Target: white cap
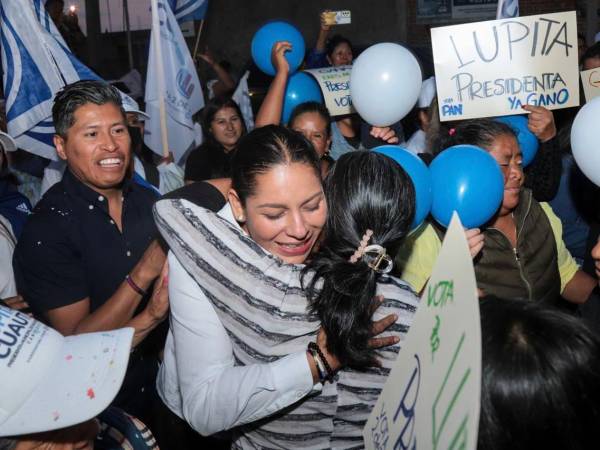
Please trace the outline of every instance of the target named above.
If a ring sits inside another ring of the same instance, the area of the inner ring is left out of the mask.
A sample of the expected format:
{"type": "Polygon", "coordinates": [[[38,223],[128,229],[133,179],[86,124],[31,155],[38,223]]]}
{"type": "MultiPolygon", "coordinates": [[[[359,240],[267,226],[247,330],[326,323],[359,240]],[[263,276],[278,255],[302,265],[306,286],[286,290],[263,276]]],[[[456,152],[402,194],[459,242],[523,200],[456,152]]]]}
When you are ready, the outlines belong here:
{"type": "Polygon", "coordinates": [[[5,151],[9,151],[10,152],[15,151],[17,150],[17,146],[14,140],[11,136],[6,133],[0,131],[0,144],[5,151]]]}
{"type": "Polygon", "coordinates": [[[108,407],[120,389],[127,367],[133,335],[133,327],[106,332],[91,333],[65,337],[54,330],[19,311],[0,306],[0,437],[34,433],[68,427],[91,419],[108,407]]]}
{"type": "Polygon", "coordinates": [[[418,102],[418,108],[428,108],[431,104],[433,100],[436,95],[436,90],[435,77],[433,76],[422,82],[421,90],[419,95],[418,102]]]}
{"type": "Polygon", "coordinates": [[[122,95],[122,106],[126,113],[134,113],[140,116],[146,120],[150,120],[150,116],[146,113],[140,110],[137,102],[130,97],[126,95],[122,95]]]}
{"type": "Polygon", "coordinates": [[[136,114],[145,120],[149,120],[150,118],[150,116],[146,113],[140,110],[134,109],[126,109],[125,107],[125,112],[128,113],[134,113],[136,114]]]}

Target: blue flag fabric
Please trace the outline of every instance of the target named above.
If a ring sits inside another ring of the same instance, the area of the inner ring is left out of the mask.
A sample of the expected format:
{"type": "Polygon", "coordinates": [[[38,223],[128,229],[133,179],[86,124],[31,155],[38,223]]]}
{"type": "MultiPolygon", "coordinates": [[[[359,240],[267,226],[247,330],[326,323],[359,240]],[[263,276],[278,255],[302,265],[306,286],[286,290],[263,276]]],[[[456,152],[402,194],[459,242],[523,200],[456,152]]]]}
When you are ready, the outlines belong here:
{"type": "MultiPolygon", "coordinates": [[[[77,59],[71,52],[44,8],[43,0],[2,0],[0,4],[0,40],[2,63],[4,69],[3,82],[5,96],[8,133],[15,139],[18,147],[48,159],[56,160],[57,157],[53,143],[54,129],[51,117],[51,111],[54,95],[65,85],[81,80],[100,80],[101,78],[77,59]]],[[[134,100],[121,93],[124,103],[136,104],[134,100]]]]}
{"type": "Polygon", "coordinates": [[[519,15],[519,4],[518,0],[498,0],[497,19],[502,19],[518,17],[519,15]]]}
{"type": "Polygon", "coordinates": [[[208,0],[168,0],[172,10],[178,22],[183,22],[195,20],[201,20],[205,18],[206,13],[208,6],[208,0]]]}
{"type": "Polygon", "coordinates": [[[204,106],[204,100],[202,90],[198,76],[188,48],[172,11],[166,0],[157,0],[158,29],[152,28],[145,95],[146,112],[150,117],[145,123],[144,141],[148,147],[158,154],[162,154],[162,139],[160,119],[159,66],[163,68],[164,88],[163,97],[165,105],[168,136],[168,149],[175,155],[175,161],[179,162],[194,141],[196,135],[192,116],[204,106]],[[162,58],[161,65],[156,58],[155,37],[157,33],[159,37],[162,58]]]}

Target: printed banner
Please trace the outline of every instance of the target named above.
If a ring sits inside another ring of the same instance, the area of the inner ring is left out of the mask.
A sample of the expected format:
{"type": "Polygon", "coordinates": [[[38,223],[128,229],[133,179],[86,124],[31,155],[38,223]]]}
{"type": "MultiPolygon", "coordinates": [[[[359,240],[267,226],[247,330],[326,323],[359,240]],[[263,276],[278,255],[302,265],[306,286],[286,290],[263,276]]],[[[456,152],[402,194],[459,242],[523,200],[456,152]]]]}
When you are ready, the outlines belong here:
{"type": "Polygon", "coordinates": [[[363,431],[365,445],[368,450],[405,449],[452,449],[475,450],[477,443],[480,403],[481,375],[481,338],[479,309],[474,270],[465,235],[460,221],[455,213],[447,232],[432,275],[425,289],[413,323],[380,396],[363,431]]]}
{"type": "Polygon", "coordinates": [[[543,106],[549,109],[565,108],[579,105],[579,71],[578,66],[576,13],[568,12],[506,19],[435,28],[431,32],[440,115],[442,121],[523,113],[522,106],[527,104],[543,106]]]}
{"type": "Polygon", "coordinates": [[[350,77],[352,66],[347,66],[329,67],[307,70],[305,71],[312,75],[317,81],[322,91],[324,99],[331,116],[337,116],[355,113],[350,94],[350,77]]]}

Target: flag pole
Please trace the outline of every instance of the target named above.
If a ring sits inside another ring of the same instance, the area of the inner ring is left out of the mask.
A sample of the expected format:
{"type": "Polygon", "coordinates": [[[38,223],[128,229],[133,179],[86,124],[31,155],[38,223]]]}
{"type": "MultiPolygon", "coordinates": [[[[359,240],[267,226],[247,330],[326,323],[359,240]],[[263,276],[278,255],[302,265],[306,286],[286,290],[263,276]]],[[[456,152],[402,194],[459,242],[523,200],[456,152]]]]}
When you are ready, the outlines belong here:
{"type": "Polygon", "coordinates": [[[126,28],[127,43],[129,64],[130,71],[134,69],[133,53],[132,46],[132,39],[130,25],[130,19],[128,7],[128,0],[123,0],[123,8],[124,20],[126,28]]]}
{"type": "Polygon", "coordinates": [[[193,61],[196,61],[196,58],[198,50],[200,39],[204,23],[204,19],[201,19],[201,20],[197,36],[194,49],[193,56],[193,61]]]}
{"type": "Polygon", "coordinates": [[[154,40],[155,58],[157,66],[158,98],[160,123],[162,144],[163,155],[165,158],[169,158],[168,136],[166,111],[164,93],[165,95],[164,65],[162,57],[162,53],[160,35],[160,28],[158,12],[158,0],[151,0],[152,14],[152,39],[154,40]]]}

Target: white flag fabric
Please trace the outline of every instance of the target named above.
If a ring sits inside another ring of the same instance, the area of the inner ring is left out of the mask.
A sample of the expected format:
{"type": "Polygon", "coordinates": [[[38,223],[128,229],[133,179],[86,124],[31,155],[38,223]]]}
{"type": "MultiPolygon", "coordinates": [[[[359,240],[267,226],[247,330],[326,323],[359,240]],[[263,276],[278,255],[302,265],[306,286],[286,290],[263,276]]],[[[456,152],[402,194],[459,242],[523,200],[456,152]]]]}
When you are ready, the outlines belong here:
{"type": "Polygon", "coordinates": [[[497,16],[495,17],[498,19],[514,18],[519,16],[519,4],[518,0],[498,0],[497,16]]]}
{"type": "Polygon", "coordinates": [[[194,127],[192,116],[204,106],[204,99],[200,83],[189,50],[173,13],[166,0],[158,0],[159,30],[152,29],[145,94],[146,112],[151,118],[145,122],[144,142],[156,153],[162,155],[162,148],[159,105],[158,73],[159,67],[163,68],[165,87],[164,97],[167,120],[168,140],[169,150],[174,153],[175,161],[179,161],[193,142],[195,137],[194,127]],[[162,54],[162,61],[160,67],[156,57],[154,33],[160,33],[160,39],[162,54]]]}
{"type": "Polygon", "coordinates": [[[235,91],[232,96],[232,98],[239,106],[241,110],[246,127],[248,132],[254,129],[254,121],[253,114],[249,92],[248,87],[248,79],[250,72],[246,71],[242,77],[235,91]]]}
{"type": "MultiPolygon", "coordinates": [[[[54,129],[51,117],[51,111],[54,95],[65,85],[81,80],[101,80],[101,78],[79,61],[70,51],[43,7],[42,0],[2,0],[0,4],[0,36],[2,65],[4,69],[3,82],[5,96],[8,133],[15,139],[18,147],[40,156],[54,160],[58,159],[53,143],[54,129]]],[[[133,100],[121,93],[123,100],[135,104],[133,100]]]]}

